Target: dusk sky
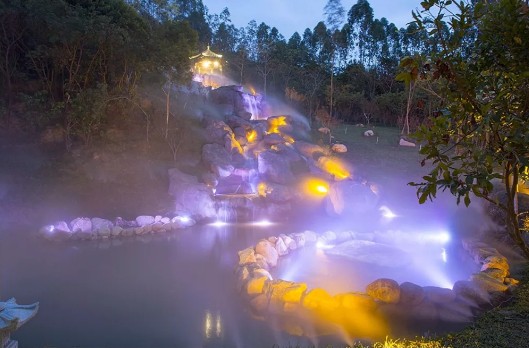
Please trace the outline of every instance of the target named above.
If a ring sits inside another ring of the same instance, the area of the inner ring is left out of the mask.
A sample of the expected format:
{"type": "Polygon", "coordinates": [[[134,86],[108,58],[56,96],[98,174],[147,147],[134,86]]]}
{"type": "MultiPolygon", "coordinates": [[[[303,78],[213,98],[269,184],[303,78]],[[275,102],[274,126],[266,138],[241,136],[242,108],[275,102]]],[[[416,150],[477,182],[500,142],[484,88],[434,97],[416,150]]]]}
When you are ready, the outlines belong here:
{"type": "MultiPolygon", "coordinates": [[[[226,6],[229,10],[233,24],[238,28],[247,25],[250,20],[255,19],[257,24],[264,22],[270,26],[275,26],[283,36],[287,39],[297,30],[301,35],[305,29],[310,27],[312,30],[319,21],[324,20],[323,9],[328,0],[252,0],[248,1],[238,0],[203,0],[203,3],[208,7],[210,14],[219,14],[226,6]]],[[[397,27],[404,27],[407,23],[412,21],[411,11],[420,7],[420,0],[370,0],[369,2],[374,11],[374,17],[379,18],[386,17],[389,22],[393,22],[397,27]]],[[[342,0],[342,4],[347,13],[352,6],[357,3],[357,0],[342,0]]]]}

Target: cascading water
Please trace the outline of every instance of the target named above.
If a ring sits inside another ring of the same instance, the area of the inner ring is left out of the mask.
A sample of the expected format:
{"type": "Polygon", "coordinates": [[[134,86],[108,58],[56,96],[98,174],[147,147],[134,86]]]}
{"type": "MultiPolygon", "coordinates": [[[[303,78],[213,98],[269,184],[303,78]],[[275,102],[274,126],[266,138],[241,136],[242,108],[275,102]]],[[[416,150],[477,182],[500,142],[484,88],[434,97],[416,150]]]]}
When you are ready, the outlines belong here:
{"type": "Polygon", "coordinates": [[[242,94],[244,101],[244,105],[247,112],[251,113],[251,120],[256,120],[260,118],[259,110],[258,106],[259,102],[256,96],[245,93],[242,94]]]}

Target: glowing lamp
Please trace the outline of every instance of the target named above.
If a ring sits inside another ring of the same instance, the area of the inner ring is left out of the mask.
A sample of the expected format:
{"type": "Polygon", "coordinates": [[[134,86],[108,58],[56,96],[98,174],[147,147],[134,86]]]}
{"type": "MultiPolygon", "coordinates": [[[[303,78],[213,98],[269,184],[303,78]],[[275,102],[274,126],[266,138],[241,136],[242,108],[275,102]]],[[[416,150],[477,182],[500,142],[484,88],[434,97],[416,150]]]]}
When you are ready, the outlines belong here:
{"type": "Polygon", "coordinates": [[[317,178],[311,178],[306,181],[305,186],[305,191],[310,195],[316,197],[323,197],[327,195],[329,191],[329,184],[325,181],[321,179],[317,178]]]}
{"type": "Polygon", "coordinates": [[[258,195],[262,197],[266,197],[268,193],[268,188],[266,184],[267,183],[262,182],[257,185],[257,191],[258,195]]]}

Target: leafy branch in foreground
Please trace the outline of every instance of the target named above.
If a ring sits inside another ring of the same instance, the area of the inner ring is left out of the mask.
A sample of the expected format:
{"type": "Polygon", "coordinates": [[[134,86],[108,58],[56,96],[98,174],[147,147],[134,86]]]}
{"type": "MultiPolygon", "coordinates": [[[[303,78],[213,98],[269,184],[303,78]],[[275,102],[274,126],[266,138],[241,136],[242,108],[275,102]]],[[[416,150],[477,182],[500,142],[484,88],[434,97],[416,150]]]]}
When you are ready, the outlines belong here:
{"type": "Polygon", "coordinates": [[[522,0],[474,1],[427,0],[421,3],[423,10],[413,14],[419,29],[425,29],[435,46],[428,57],[404,58],[401,62],[401,71],[398,78],[409,84],[419,81],[435,82],[436,93],[443,98],[444,108],[415,132],[414,137],[423,144],[421,152],[424,157],[422,164],[432,163],[433,169],[418,183],[409,183],[417,188],[419,203],[436,198],[437,190],[447,190],[456,197],[458,205],[462,198],[467,207],[474,195],[497,205],[505,212],[508,233],[529,259],[529,247],[522,234],[517,207],[517,186],[520,179],[527,179],[529,164],[529,8],[522,0]],[[499,179],[503,184],[506,200],[493,194],[494,182],[499,179]],[[454,5],[458,10],[452,11],[454,5]]]}

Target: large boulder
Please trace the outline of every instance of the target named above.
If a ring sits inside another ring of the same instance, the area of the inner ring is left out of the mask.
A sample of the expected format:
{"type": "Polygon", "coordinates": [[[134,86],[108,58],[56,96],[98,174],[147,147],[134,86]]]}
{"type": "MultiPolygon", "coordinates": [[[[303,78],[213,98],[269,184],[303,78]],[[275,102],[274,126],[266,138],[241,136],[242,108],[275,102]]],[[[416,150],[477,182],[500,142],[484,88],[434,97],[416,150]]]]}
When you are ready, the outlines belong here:
{"type": "Polygon", "coordinates": [[[255,96],[244,93],[241,86],[230,86],[222,86],[209,92],[209,101],[218,105],[230,105],[233,109],[233,114],[247,120],[258,118],[262,112],[261,107],[261,101],[259,96],[255,96]]]}
{"type": "Polygon", "coordinates": [[[424,289],[420,286],[416,284],[409,282],[405,282],[400,285],[400,302],[404,304],[411,305],[418,305],[423,301],[425,297],[425,293],[424,289]]]}
{"type": "Polygon", "coordinates": [[[376,209],[379,199],[378,195],[371,190],[370,186],[351,180],[344,180],[335,182],[330,185],[329,192],[326,198],[325,206],[327,214],[331,216],[341,215],[342,216],[360,215],[365,216],[366,213],[373,213],[377,211],[376,209]]]}
{"type": "Polygon", "coordinates": [[[232,174],[235,168],[232,164],[232,155],[226,150],[224,146],[217,144],[205,144],[202,149],[202,160],[205,165],[214,173],[218,176],[222,177],[226,177],[232,174]]]}
{"type": "Polygon", "coordinates": [[[224,145],[225,143],[226,137],[229,137],[233,135],[232,129],[223,121],[215,119],[210,118],[206,120],[205,134],[206,138],[209,143],[216,143],[220,145],[224,145]]]}
{"type": "Polygon", "coordinates": [[[399,285],[396,281],[391,279],[382,278],[376,280],[368,285],[366,288],[366,293],[374,299],[387,303],[398,303],[400,299],[400,290],[399,285]]]}
{"type": "Polygon", "coordinates": [[[198,220],[215,217],[216,215],[216,211],[211,189],[205,184],[199,183],[196,177],[183,173],[177,169],[169,169],[169,193],[175,200],[175,211],[183,212],[193,217],[198,220]]]}
{"type": "Polygon", "coordinates": [[[85,218],[81,217],[75,219],[71,221],[70,225],[71,229],[72,232],[91,233],[92,229],[92,222],[90,218],[85,218]]]}
{"type": "Polygon", "coordinates": [[[283,156],[272,151],[263,151],[258,156],[258,169],[259,173],[272,182],[280,184],[288,184],[292,183],[295,179],[293,173],[291,172],[289,163],[288,159],[283,156]]]}
{"type": "Polygon", "coordinates": [[[277,251],[274,246],[270,241],[266,240],[261,240],[256,244],[255,248],[255,252],[258,254],[262,255],[265,259],[268,265],[272,266],[270,267],[275,267],[277,264],[279,256],[277,251]]]}

